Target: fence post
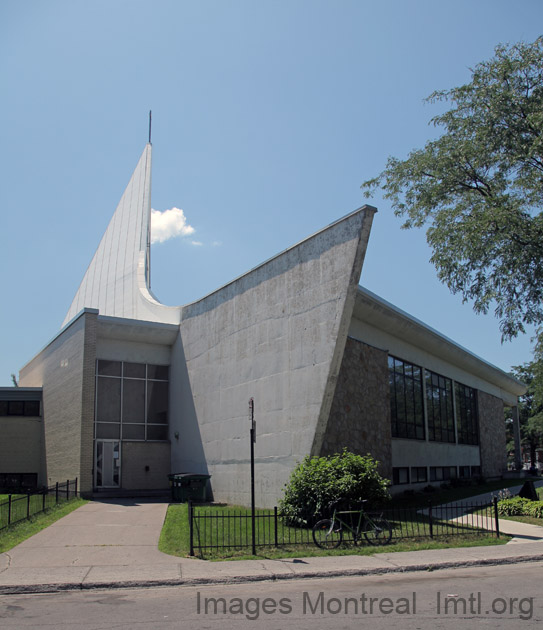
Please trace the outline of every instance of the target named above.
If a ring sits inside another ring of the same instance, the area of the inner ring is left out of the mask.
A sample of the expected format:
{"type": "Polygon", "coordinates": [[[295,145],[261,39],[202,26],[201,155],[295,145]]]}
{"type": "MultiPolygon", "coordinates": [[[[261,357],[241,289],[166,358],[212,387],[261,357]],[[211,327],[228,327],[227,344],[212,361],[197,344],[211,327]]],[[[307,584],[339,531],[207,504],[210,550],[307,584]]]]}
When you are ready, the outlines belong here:
{"type": "Polygon", "coordinates": [[[278,547],[278,511],[277,506],[274,506],[274,531],[275,547],[278,547]]]}
{"type": "Polygon", "coordinates": [[[188,503],[188,510],[189,526],[190,548],[190,556],[194,556],[194,540],[193,533],[194,535],[193,524],[193,513],[192,502],[189,498],[188,503]]]}
{"type": "Polygon", "coordinates": [[[498,507],[498,499],[495,495],[493,498],[494,510],[495,521],[496,533],[497,538],[501,537],[500,536],[499,526],[498,507]]]}
{"type": "Polygon", "coordinates": [[[8,498],[8,524],[9,526],[11,522],[12,504],[12,495],[10,494],[8,498]]]}
{"type": "Polygon", "coordinates": [[[46,502],[46,490],[43,490],[42,493],[42,512],[46,511],[45,510],[46,502]]]}
{"type": "Polygon", "coordinates": [[[76,476],[75,481],[75,496],[77,499],[78,489],[78,479],[76,476]]]}
{"type": "Polygon", "coordinates": [[[59,494],[59,485],[57,480],[55,488],[55,494],[56,500],[55,498],[55,503],[58,504],[59,494]]]}
{"type": "Polygon", "coordinates": [[[433,502],[429,501],[429,529],[430,537],[433,538],[433,518],[432,503],[433,502]]]}
{"type": "Polygon", "coordinates": [[[30,499],[31,495],[29,491],[27,494],[27,519],[31,518],[30,517],[30,499]]]}
{"type": "Polygon", "coordinates": [[[69,478],[66,482],[66,501],[68,501],[69,497],[69,487],[70,483],[69,478]]]}

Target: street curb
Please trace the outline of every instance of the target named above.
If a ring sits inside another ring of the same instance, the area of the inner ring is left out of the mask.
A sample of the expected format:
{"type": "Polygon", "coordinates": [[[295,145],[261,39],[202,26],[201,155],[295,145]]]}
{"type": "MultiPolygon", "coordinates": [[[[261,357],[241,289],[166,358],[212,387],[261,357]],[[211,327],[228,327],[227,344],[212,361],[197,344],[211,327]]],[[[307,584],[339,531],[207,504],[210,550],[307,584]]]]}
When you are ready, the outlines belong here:
{"type": "Polygon", "coordinates": [[[34,594],[55,593],[73,591],[125,589],[184,586],[206,586],[236,584],[255,582],[308,579],[318,579],[340,577],[347,577],[435,571],[450,569],[457,569],[481,566],[491,566],[508,565],[543,561],[543,555],[532,555],[506,558],[478,559],[455,562],[430,563],[406,566],[395,566],[370,569],[347,569],[325,570],[301,573],[277,574],[245,576],[198,578],[183,579],[183,578],[148,581],[141,580],[113,582],[81,582],[54,584],[0,586],[0,595],[34,594]]]}

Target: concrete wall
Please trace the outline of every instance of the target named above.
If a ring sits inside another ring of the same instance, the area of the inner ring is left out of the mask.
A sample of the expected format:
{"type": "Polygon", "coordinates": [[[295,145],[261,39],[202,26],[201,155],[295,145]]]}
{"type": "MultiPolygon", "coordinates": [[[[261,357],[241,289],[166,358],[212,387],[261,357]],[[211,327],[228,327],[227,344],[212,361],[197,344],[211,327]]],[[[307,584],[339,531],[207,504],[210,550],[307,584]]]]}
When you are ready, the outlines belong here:
{"type": "Polygon", "coordinates": [[[140,490],[157,489],[165,489],[169,488],[168,476],[170,472],[170,444],[163,442],[135,442],[123,441],[121,457],[121,485],[123,489],[136,489],[140,490]]]}
{"type": "Polygon", "coordinates": [[[46,460],[46,475],[48,484],[79,477],[81,492],[92,490],[93,451],[92,446],[95,378],[95,334],[97,311],[85,311],[66,328],[44,349],[20,371],[20,386],[43,387],[43,414],[46,460]]]}
{"type": "Polygon", "coordinates": [[[38,477],[38,486],[46,485],[45,470],[45,461],[43,431],[43,423],[41,417],[15,416],[0,416],[0,473],[36,473],[38,477]]]}
{"type": "Polygon", "coordinates": [[[479,391],[478,396],[479,426],[482,475],[485,477],[501,476],[506,470],[506,439],[503,401],[498,398],[479,391]]]}
{"type": "Polygon", "coordinates": [[[344,447],[355,453],[363,455],[370,454],[380,462],[379,471],[384,477],[391,478],[392,470],[390,404],[388,378],[387,354],[348,337],[324,440],[321,455],[327,455],[341,452],[344,447]]]}
{"type": "Polygon", "coordinates": [[[250,448],[249,437],[248,400],[254,396],[257,423],[256,464],[256,492],[258,505],[270,506],[276,503],[295,464],[307,454],[320,452],[334,393],[372,219],[375,209],[366,207],[339,221],[205,298],[182,309],[181,338],[175,347],[172,365],[176,380],[171,386],[184,391],[184,396],[175,401],[171,416],[180,415],[180,424],[171,428],[180,433],[179,441],[172,444],[172,468],[177,472],[187,469],[187,453],[194,452],[191,463],[202,468],[194,472],[206,472],[201,452],[205,455],[215,499],[246,505],[250,500],[249,465],[250,448]],[[182,356],[186,359],[186,373],[183,367],[182,356]]]}

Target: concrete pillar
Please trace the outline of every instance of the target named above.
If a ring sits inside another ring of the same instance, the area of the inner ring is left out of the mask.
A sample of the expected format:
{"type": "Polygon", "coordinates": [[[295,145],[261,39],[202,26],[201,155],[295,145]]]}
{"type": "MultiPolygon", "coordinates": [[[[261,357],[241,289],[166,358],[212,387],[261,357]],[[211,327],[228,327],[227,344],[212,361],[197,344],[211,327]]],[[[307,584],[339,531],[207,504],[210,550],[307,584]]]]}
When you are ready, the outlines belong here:
{"type": "Polygon", "coordinates": [[[520,426],[519,419],[518,406],[512,407],[513,429],[513,433],[515,448],[515,470],[522,470],[521,449],[520,426]]]}

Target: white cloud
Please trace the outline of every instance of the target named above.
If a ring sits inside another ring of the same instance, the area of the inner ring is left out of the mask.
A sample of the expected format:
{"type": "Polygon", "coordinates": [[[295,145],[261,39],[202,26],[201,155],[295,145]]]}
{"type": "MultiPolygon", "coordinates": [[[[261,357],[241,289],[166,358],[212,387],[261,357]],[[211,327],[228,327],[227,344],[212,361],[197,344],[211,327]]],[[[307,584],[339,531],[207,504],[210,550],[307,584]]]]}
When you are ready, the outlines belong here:
{"type": "Polygon", "coordinates": [[[152,209],[151,212],[151,243],[159,243],[178,236],[186,236],[194,233],[195,229],[187,223],[183,210],[173,207],[162,212],[152,209]]]}
{"type": "Polygon", "coordinates": [[[191,244],[195,246],[203,246],[203,243],[200,241],[191,241],[191,244]]]}

